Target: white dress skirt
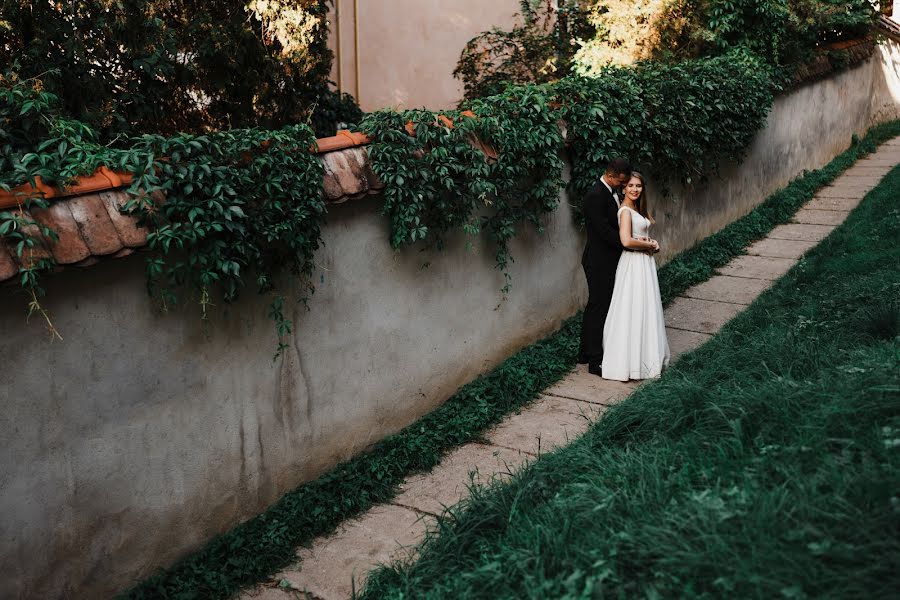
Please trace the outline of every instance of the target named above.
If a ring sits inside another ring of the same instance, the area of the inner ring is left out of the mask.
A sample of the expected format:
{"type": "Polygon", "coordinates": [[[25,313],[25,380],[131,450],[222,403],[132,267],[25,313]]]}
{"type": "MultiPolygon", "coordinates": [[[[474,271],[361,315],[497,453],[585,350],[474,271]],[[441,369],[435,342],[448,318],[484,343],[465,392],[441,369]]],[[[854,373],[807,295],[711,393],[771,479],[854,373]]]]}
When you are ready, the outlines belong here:
{"type": "MultiPolygon", "coordinates": [[[[612,299],[604,327],[602,373],[602,378],[622,381],[646,379],[659,376],[670,360],[670,352],[666,334],[655,260],[652,256],[642,252],[624,251],[618,262],[612,299]]],[[[650,221],[633,210],[623,206],[618,212],[618,219],[630,217],[632,221],[632,234],[634,238],[649,237],[650,221]]]]}

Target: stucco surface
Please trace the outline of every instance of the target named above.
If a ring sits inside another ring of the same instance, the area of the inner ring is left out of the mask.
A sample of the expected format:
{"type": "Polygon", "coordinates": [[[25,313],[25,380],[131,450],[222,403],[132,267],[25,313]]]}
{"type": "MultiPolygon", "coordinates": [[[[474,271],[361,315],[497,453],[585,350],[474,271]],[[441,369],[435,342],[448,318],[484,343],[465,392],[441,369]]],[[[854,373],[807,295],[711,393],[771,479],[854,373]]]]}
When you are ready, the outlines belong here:
{"type": "Polygon", "coordinates": [[[467,42],[480,33],[496,27],[509,30],[516,21],[513,16],[521,9],[519,0],[359,0],[335,0],[340,17],[333,6],[330,15],[329,47],[336,53],[331,78],[341,89],[354,95],[364,110],[371,111],[387,107],[443,109],[454,107],[463,95],[463,84],[451,75],[467,42]],[[354,48],[354,3],[358,11],[358,68],[354,48]]]}
{"type": "MultiPolygon", "coordinates": [[[[215,306],[209,324],[202,324],[195,306],[162,312],[144,293],[142,253],[82,270],[75,268],[48,279],[46,305],[65,340],[50,341],[37,318],[25,323],[25,297],[13,286],[0,287],[0,353],[3,357],[0,422],[0,541],[0,598],[106,598],[201,546],[205,541],[256,514],[283,494],[435,408],[462,384],[553,329],[582,306],[587,296],[579,261],[584,239],[574,225],[565,195],[542,236],[527,231],[513,244],[512,289],[507,300],[501,300],[502,275],[494,269],[491,250],[478,239],[468,251],[465,238],[454,239],[442,253],[390,250],[386,221],[377,214],[377,195],[331,208],[313,282],[317,288],[308,305],[290,304],[297,332],[284,356],[273,362],[276,341],[264,300],[251,291],[232,306],[215,306]]],[[[657,233],[668,257],[740,216],[805,169],[821,166],[842,150],[875,119],[896,113],[895,82],[882,54],[863,66],[780,98],[742,166],[724,169],[722,178],[657,205],[657,233]]]]}

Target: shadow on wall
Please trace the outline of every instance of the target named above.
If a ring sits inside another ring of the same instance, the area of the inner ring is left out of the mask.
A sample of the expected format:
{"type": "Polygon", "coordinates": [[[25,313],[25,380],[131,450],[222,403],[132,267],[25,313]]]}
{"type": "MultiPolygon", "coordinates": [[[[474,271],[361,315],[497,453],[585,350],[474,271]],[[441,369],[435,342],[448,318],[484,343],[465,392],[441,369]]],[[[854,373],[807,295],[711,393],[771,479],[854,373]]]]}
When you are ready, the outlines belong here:
{"type": "Polygon", "coordinates": [[[873,116],[875,121],[883,121],[898,118],[900,114],[900,42],[892,40],[885,40],[878,46],[877,51],[880,55],[880,61],[873,67],[877,69],[872,96],[873,106],[873,116]],[[892,102],[886,101],[889,96],[892,102]]]}

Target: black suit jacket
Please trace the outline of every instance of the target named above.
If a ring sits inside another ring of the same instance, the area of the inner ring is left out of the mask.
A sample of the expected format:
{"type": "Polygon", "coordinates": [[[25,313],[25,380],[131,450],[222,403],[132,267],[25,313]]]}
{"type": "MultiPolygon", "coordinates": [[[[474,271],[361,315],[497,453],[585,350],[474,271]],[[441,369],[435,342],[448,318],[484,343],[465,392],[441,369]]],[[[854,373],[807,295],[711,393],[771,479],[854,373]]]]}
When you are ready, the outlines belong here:
{"type": "Polygon", "coordinates": [[[617,215],[618,207],[612,194],[607,188],[603,182],[598,180],[585,196],[583,203],[583,212],[585,219],[587,234],[587,242],[582,259],[582,263],[585,269],[599,273],[615,273],[619,258],[624,248],[621,243],[619,233],[619,225],[617,215]]]}

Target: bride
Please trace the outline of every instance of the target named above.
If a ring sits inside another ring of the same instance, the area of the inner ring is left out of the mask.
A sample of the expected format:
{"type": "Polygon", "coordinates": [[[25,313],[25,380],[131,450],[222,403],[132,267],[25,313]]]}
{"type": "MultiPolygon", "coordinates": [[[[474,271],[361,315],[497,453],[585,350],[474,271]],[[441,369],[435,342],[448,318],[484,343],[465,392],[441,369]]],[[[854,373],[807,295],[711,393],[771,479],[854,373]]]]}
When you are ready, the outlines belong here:
{"type": "Polygon", "coordinates": [[[649,237],[649,226],[654,223],[646,208],[644,176],[633,171],[625,188],[624,199],[617,213],[620,239],[626,251],[621,254],[616,271],[613,295],[603,332],[603,347],[602,378],[622,381],[657,377],[669,363],[670,353],[666,334],[655,260],[651,255],[659,251],[659,243],[649,237]]]}

